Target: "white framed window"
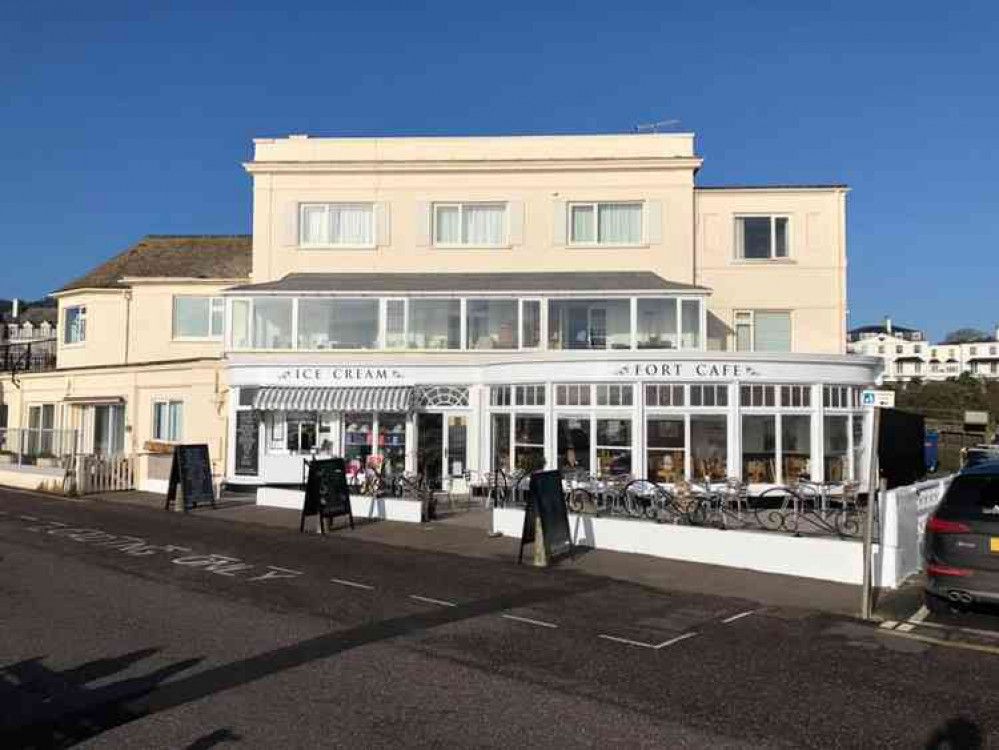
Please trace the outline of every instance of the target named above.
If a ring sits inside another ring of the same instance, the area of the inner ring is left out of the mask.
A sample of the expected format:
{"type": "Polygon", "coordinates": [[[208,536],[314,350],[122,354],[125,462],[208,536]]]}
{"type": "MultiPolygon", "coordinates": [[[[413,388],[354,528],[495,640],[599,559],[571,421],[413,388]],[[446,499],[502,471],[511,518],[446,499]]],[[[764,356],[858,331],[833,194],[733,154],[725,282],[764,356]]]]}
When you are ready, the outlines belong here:
{"type": "Polygon", "coordinates": [[[786,258],[789,256],[789,217],[776,215],[770,216],[736,216],[736,250],[738,258],[744,260],[766,260],[786,258]]]}
{"type": "Polygon", "coordinates": [[[596,406],[633,406],[633,386],[629,384],[598,384],[596,387],[596,406]]]}
{"type": "Polygon", "coordinates": [[[527,385],[523,386],[516,386],[514,390],[515,402],[517,406],[544,406],[546,402],[544,385],[527,385]]]}
{"type": "Polygon", "coordinates": [[[153,403],[153,421],[152,438],[157,441],[172,442],[181,442],[183,438],[183,404],[182,400],[156,399],[153,403]]]}
{"type": "Polygon", "coordinates": [[[623,246],[640,245],[644,240],[644,202],[640,201],[622,202],[573,202],[569,204],[567,213],[569,244],[577,246],[592,246],[596,245],[623,246]]]}
{"type": "Polygon", "coordinates": [[[728,404],[728,386],[723,384],[693,384],[689,386],[690,392],[690,406],[695,407],[726,407],[728,404]]]}
{"type": "Polygon", "coordinates": [[[651,407],[681,407],[685,405],[684,389],[684,385],[656,384],[649,384],[645,386],[646,402],[646,406],[651,407]]]}
{"type": "Polygon", "coordinates": [[[299,246],[305,248],[341,247],[370,248],[375,246],[374,207],[373,203],[301,203],[299,207],[299,246]]]}
{"type": "Polygon", "coordinates": [[[507,243],[507,204],[498,202],[478,203],[459,202],[455,203],[433,203],[433,242],[436,247],[491,247],[502,246],[507,243]]]}
{"type": "Polygon", "coordinates": [[[587,407],[591,405],[591,386],[588,384],[559,384],[555,386],[557,406],[568,406],[572,407],[585,406],[587,407]]]}
{"type": "Polygon", "coordinates": [[[786,352],[791,351],[791,312],[785,311],[748,310],[750,311],[736,311],[734,315],[734,323],[737,351],[786,352]]]}
{"type": "Polygon", "coordinates": [[[63,343],[67,345],[83,344],[86,340],[87,306],[83,305],[70,306],[66,308],[64,313],[65,317],[63,339],[63,343]]]}
{"type": "Polygon", "coordinates": [[[173,297],[172,326],[172,335],[174,339],[220,339],[223,333],[224,321],[224,299],[220,297],[196,296],[178,296],[173,297]]]}
{"type": "Polygon", "coordinates": [[[384,348],[406,348],[407,316],[407,299],[386,299],[385,304],[385,317],[384,348]]]}

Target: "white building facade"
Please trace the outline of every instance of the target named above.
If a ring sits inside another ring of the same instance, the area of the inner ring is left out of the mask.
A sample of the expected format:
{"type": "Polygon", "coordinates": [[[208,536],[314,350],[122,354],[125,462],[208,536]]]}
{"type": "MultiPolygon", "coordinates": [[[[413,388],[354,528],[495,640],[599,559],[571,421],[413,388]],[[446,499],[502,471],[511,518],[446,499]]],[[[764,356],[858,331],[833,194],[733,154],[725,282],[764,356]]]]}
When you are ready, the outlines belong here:
{"type": "Polygon", "coordinates": [[[315,455],[342,455],[355,472],[373,465],[389,473],[420,472],[436,486],[490,472],[555,468],[598,475],[625,474],[662,481],[738,478],[759,488],[807,475],[817,481],[864,480],[866,420],[858,395],[880,375],[879,359],[846,355],[845,190],[843,186],[700,188],[694,178],[701,163],[689,135],[436,139],[261,139],[247,168],[255,181],[252,283],[226,289],[225,379],[229,389],[226,481],[258,487],[259,502],[302,481],[304,461],[315,455]]]}

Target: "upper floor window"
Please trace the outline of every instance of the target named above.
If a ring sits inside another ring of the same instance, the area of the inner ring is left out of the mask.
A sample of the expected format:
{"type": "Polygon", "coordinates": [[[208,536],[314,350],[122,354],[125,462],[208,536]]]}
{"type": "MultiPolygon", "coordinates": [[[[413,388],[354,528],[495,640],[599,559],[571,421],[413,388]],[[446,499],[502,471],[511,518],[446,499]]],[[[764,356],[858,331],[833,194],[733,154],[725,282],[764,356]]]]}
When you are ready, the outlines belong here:
{"type": "Polygon", "coordinates": [[[901,345],[896,345],[895,350],[897,355],[898,354],[902,354],[903,352],[903,346],[901,345]]]}
{"type": "Polygon", "coordinates": [[[742,259],[754,260],[784,258],[788,258],[788,232],[789,218],[784,216],[743,216],[736,219],[738,257],[742,259]]]}
{"type": "Polygon", "coordinates": [[[299,242],[300,247],[373,247],[375,243],[374,234],[374,206],[369,203],[300,203],[299,242]]]}
{"type": "Polygon", "coordinates": [[[569,232],[570,244],[579,245],[637,245],[643,241],[643,204],[639,202],[602,202],[600,203],[570,203],[569,208],[569,232]]]}
{"type": "Polygon", "coordinates": [[[973,356],[977,355],[977,347],[975,346],[971,346],[970,349],[970,355],[973,356]]]}
{"type": "Polygon", "coordinates": [[[473,247],[500,246],[506,244],[506,205],[502,203],[434,203],[433,208],[433,232],[435,246],[452,247],[468,246],[473,247]]]}
{"type": "Polygon", "coordinates": [[[791,351],[791,316],[789,311],[771,311],[752,310],[748,311],[737,311],[735,315],[736,351],[787,352],[791,351]]]}
{"type": "Polygon", "coordinates": [[[63,340],[64,344],[80,344],[86,342],[86,323],[87,309],[85,305],[79,305],[66,308],[63,340]]]}
{"type": "Polygon", "coordinates": [[[175,296],[173,300],[173,315],[172,332],[173,338],[222,338],[224,324],[224,300],[220,297],[196,296],[175,296]]]}

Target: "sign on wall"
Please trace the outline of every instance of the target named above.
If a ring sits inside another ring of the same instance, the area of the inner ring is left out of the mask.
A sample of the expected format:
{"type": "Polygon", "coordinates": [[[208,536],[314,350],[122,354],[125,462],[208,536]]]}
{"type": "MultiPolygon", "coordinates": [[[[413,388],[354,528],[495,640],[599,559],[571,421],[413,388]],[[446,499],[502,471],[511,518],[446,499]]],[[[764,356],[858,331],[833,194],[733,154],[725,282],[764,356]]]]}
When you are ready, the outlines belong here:
{"type": "Polygon", "coordinates": [[[865,407],[876,407],[892,409],[895,407],[895,392],[891,390],[884,390],[866,389],[862,391],[861,400],[861,404],[865,407]]]}

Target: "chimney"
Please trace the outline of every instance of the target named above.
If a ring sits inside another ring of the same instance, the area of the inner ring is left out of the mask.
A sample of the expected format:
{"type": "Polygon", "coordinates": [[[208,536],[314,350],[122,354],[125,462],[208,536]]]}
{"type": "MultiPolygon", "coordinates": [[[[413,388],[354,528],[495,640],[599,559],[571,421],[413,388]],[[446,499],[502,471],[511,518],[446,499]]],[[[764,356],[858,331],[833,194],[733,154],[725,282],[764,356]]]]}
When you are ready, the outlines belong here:
{"type": "Polygon", "coordinates": [[[15,322],[18,317],[19,313],[19,300],[15,297],[12,301],[12,317],[15,322]]]}
{"type": "Polygon", "coordinates": [[[891,318],[886,316],[884,319],[884,325],[885,331],[887,335],[892,335],[892,325],[891,318]]]}

